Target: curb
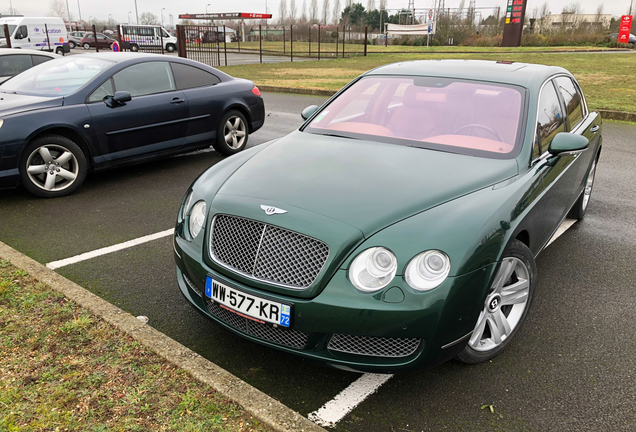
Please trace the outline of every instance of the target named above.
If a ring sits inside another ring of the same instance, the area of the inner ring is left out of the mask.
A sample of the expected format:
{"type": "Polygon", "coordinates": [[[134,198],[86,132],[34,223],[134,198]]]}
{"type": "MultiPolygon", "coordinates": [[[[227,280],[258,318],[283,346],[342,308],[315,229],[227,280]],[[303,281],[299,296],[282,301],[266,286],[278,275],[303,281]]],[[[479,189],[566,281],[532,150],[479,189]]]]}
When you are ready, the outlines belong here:
{"type": "Polygon", "coordinates": [[[153,350],[166,360],[186,371],[197,380],[212,387],[220,394],[238,403],[249,413],[278,432],[326,432],[326,430],[259,390],[148,325],[143,323],[132,315],[115,306],[0,241],[0,257],[7,259],[16,267],[27,272],[32,276],[103,319],[121,331],[126,333],[153,350]]]}
{"type": "MultiPolygon", "coordinates": [[[[268,92],[296,94],[330,97],[338,91],[319,89],[293,88],[276,86],[262,85],[257,85],[261,91],[268,92]]],[[[597,109],[599,110],[593,110],[599,112],[604,120],[614,120],[632,122],[636,123],[636,113],[632,112],[597,109]]]]}

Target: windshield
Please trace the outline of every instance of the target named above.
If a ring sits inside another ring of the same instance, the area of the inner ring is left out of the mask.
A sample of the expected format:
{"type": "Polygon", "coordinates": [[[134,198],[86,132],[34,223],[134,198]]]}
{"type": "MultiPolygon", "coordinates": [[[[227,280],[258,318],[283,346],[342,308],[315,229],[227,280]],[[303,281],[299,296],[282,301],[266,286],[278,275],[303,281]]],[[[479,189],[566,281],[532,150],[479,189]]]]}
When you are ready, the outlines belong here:
{"type": "Polygon", "coordinates": [[[310,133],[339,136],[406,145],[480,156],[501,157],[512,153],[516,143],[521,114],[522,94],[516,87],[482,82],[430,77],[403,77],[369,76],[356,82],[321,111],[303,131],[310,133]]]}
{"type": "MultiPolygon", "coordinates": [[[[0,23],[0,37],[2,38],[6,38],[7,34],[6,36],[4,29],[4,25],[1,25],[0,23]]],[[[16,25],[8,25],[9,36],[10,35],[12,35],[16,27],[16,25]]]]}
{"type": "Polygon", "coordinates": [[[61,59],[56,59],[31,68],[14,77],[0,86],[0,91],[7,92],[43,96],[67,96],[82,87],[98,74],[113,65],[114,62],[82,56],[74,56],[61,59]]]}

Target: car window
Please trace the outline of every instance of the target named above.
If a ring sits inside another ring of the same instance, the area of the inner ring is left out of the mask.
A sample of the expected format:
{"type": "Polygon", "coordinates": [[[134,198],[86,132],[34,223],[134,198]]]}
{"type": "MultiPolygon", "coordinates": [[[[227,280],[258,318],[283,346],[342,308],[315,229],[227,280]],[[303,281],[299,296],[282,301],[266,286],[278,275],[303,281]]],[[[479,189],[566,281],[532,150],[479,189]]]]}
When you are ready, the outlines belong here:
{"type": "Polygon", "coordinates": [[[114,90],[112,82],[112,78],[105,82],[92,93],[89,97],[88,101],[91,102],[103,101],[105,97],[114,95],[114,90]]]}
{"type": "Polygon", "coordinates": [[[23,39],[28,37],[28,30],[26,25],[22,25],[24,26],[20,26],[16,32],[15,37],[15,39],[23,39]]]}
{"type": "Polygon", "coordinates": [[[174,74],[174,78],[178,89],[183,89],[213,85],[219,83],[220,79],[216,76],[204,70],[191,66],[178,63],[171,63],[172,70],[174,74]]]}
{"type": "Polygon", "coordinates": [[[127,68],[119,72],[113,76],[116,91],[128,91],[133,97],[169,91],[175,89],[172,73],[168,62],[160,61],[158,62],[147,62],[134,65],[127,68]]]}
{"type": "Polygon", "coordinates": [[[583,113],[582,99],[581,95],[571,79],[567,77],[557,77],[555,81],[562,95],[566,109],[567,120],[570,130],[574,128],[582,119],[584,114],[583,113]]]}
{"type": "Polygon", "coordinates": [[[50,57],[39,55],[32,55],[32,61],[34,66],[45,62],[53,59],[50,57]]]}
{"type": "Polygon", "coordinates": [[[319,112],[303,131],[316,134],[344,136],[348,138],[359,139],[495,158],[511,158],[518,147],[518,133],[522,116],[523,94],[516,86],[450,78],[430,77],[367,76],[357,81],[319,112]]]}
{"type": "Polygon", "coordinates": [[[0,76],[11,76],[15,75],[32,67],[33,63],[30,55],[8,55],[0,56],[0,76]]]}
{"type": "MultiPolygon", "coordinates": [[[[7,35],[5,34],[4,29],[4,25],[0,25],[0,38],[6,38],[7,35]]],[[[11,35],[12,35],[16,27],[16,25],[8,25],[8,34],[11,35]]]]}
{"type": "Polygon", "coordinates": [[[533,153],[533,158],[548,150],[549,145],[553,138],[557,133],[565,131],[562,109],[555,89],[551,80],[543,88],[540,94],[538,114],[535,150],[533,153]]]}

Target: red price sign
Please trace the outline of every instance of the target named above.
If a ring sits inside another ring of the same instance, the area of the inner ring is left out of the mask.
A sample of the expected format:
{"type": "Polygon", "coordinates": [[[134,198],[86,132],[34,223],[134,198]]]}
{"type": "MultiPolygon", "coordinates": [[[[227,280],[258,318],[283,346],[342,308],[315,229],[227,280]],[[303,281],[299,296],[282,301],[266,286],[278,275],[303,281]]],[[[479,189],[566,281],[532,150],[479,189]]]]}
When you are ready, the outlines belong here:
{"type": "Polygon", "coordinates": [[[631,30],[633,16],[629,15],[623,15],[621,18],[618,37],[618,42],[625,43],[629,43],[629,37],[631,30]]]}

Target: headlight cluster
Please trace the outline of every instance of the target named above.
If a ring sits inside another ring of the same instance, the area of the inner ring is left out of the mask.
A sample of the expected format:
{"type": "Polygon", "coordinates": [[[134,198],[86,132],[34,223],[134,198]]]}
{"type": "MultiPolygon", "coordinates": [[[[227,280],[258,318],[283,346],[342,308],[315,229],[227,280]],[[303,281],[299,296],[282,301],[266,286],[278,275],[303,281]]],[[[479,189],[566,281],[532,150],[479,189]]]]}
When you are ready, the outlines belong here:
{"type": "Polygon", "coordinates": [[[194,205],[190,206],[193,197],[193,193],[191,190],[185,199],[182,211],[182,219],[187,220],[187,224],[190,236],[193,239],[197,237],[204,225],[206,217],[206,211],[207,207],[205,201],[201,200],[196,202],[194,205]]]}
{"type": "MultiPolygon", "coordinates": [[[[397,267],[397,259],[391,251],[382,247],[373,247],[362,252],[352,261],[349,271],[349,277],[354,286],[359,290],[365,292],[375,292],[387,286],[396,275],[397,267]]],[[[408,284],[414,289],[420,291],[430,290],[440,285],[447,277],[450,271],[450,258],[444,253],[437,250],[429,250],[419,254],[410,261],[406,268],[404,276],[408,284]]]]}

